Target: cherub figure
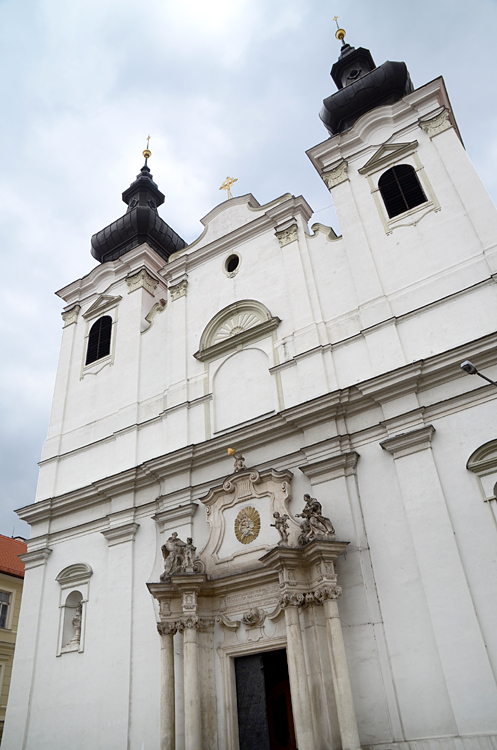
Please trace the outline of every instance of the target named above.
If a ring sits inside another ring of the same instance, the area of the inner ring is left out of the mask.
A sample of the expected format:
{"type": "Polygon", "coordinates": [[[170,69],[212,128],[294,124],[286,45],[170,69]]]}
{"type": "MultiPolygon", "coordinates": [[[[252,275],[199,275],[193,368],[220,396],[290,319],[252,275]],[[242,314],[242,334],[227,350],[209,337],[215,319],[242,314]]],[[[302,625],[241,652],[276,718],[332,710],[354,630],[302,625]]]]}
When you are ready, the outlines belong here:
{"type": "Polygon", "coordinates": [[[269,525],[276,528],[280,535],[280,541],[277,543],[282,546],[283,546],[288,544],[289,528],[288,521],[290,517],[286,514],[280,515],[280,512],[274,512],[273,516],[275,523],[269,525]]]}

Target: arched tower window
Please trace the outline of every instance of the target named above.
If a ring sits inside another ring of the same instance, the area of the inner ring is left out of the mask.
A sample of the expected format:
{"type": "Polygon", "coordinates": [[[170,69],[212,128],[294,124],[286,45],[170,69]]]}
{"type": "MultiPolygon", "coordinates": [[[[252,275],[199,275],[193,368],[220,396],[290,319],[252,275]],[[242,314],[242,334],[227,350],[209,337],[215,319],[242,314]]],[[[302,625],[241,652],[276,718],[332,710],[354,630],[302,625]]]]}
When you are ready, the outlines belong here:
{"type": "Polygon", "coordinates": [[[412,166],[405,164],[401,164],[393,167],[385,172],[380,178],[378,182],[378,186],[387,210],[389,217],[392,218],[413,208],[428,201],[419,181],[415,170],[412,166]]]}
{"type": "Polygon", "coordinates": [[[112,325],[112,318],[109,316],[103,316],[96,321],[92,326],[89,333],[88,341],[87,354],[85,364],[87,365],[110,354],[110,349],[112,325]]]}

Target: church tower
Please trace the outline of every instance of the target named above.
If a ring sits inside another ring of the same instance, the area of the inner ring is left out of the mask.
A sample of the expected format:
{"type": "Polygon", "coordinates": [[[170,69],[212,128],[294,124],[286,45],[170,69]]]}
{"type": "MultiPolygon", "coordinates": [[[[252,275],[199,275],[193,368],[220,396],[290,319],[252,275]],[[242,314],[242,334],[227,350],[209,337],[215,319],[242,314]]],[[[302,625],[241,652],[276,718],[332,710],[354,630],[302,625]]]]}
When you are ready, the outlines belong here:
{"type": "Polygon", "coordinates": [[[329,137],[306,152],[333,199],[343,235],[312,221],[312,210],[303,197],[286,194],[262,206],[252,194],[227,199],[202,219],[203,233],[188,246],[157,213],[164,199],[149,170],[149,150],[139,176],[123,194],[127,213],[91,238],[91,252],[100,265],[57,293],[64,302],[63,337],[48,436],[43,451],[36,502],[17,512],[31,525],[20,626],[2,748],[6,750],[97,750],[360,750],[497,750],[497,569],[495,559],[497,524],[497,391],[462,374],[459,363],[468,358],[492,377],[497,371],[496,288],[497,213],[466,154],[442,77],[414,89],[405,62],[386,62],[377,67],[369,50],[350,47],[339,29],[342,49],[330,73],[338,90],[324,100],[320,116],[329,137]]]}

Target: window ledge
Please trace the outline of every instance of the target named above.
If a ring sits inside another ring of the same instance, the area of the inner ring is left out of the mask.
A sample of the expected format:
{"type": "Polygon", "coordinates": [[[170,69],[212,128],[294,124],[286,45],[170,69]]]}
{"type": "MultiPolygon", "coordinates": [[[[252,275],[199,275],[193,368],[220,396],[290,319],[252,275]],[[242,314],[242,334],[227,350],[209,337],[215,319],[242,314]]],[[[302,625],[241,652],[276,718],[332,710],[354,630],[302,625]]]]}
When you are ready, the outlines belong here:
{"type": "Polygon", "coordinates": [[[442,208],[431,201],[427,201],[407,211],[397,215],[386,222],[387,228],[387,234],[391,234],[396,227],[405,226],[414,226],[422,220],[428,213],[440,211],[442,208]]]}

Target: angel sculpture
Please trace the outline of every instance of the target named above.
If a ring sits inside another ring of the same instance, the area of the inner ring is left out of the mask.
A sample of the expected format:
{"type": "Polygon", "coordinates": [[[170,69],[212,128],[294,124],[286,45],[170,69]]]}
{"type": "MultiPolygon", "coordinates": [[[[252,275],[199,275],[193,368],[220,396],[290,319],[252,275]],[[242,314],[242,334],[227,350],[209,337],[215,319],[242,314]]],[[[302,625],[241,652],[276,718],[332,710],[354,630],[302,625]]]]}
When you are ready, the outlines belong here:
{"type": "Polygon", "coordinates": [[[269,525],[276,528],[280,535],[280,540],[277,545],[284,546],[288,545],[289,527],[288,523],[289,517],[287,514],[280,515],[280,512],[274,512],[273,516],[275,523],[269,525]]]}

